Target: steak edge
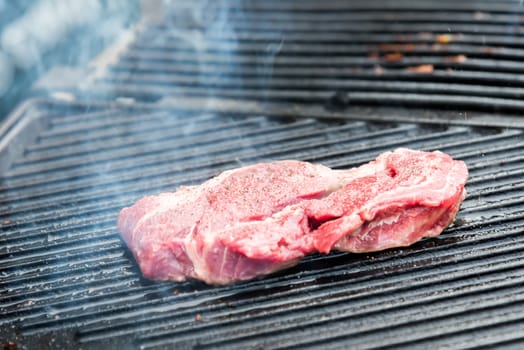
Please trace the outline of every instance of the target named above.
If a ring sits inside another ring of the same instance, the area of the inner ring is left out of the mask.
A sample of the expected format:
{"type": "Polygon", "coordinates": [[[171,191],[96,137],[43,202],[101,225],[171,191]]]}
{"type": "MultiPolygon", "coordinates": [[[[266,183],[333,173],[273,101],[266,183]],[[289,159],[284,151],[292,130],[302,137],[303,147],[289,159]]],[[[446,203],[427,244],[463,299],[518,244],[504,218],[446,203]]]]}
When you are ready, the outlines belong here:
{"type": "Polygon", "coordinates": [[[121,209],[118,219],[118,230],[135,257],[145,277],[156,280],[182,281],[188,278],[198,279],[210,284],[225,284],[269,274],[297,264],[302,257],[315,252],[328,253],[333,250],[352,252],[367,252],[410,245],[425,237],[436,237],[452,222],[466,193],[464,188],[468,175],[466,165],[441,152],[422,152],[402,148],[379,155],[374,161],[349,170],[333,170],[325,166],[292,160],[287,160],[257,164],[227,171],[197,186],[182,186],[175,192],[144,197],[128,208],[121,209]]]}

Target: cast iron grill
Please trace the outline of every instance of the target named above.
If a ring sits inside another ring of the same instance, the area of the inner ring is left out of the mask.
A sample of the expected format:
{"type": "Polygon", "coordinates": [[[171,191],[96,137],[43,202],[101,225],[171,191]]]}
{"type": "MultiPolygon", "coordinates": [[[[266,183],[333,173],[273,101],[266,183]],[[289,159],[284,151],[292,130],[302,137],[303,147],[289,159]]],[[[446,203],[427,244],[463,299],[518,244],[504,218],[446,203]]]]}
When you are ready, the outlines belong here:
{"type": "Polygon", "coordinates": [[[82,82],[79,94],[102,97],[132,97],[140,100],[155,101],[176,96],[213,97],[324,104],[336,108],[359,105],[391,105],[435,107],[442,109],[473,109],[487,111],[522,111],[524,106],[521,100],[524,91],[522,5],[518,0],[508,1],[350,1],[327,0],[323,1],[237,1],[185,8],[177,6],[166,8],[162,18],[146,22],[135,32],[135,36],[113,61],[101,60],[90,84],[82,82]]]}
{"type": "Polygon", "coordinates": [[[370,119],[322,119],[320,114],[298,118],[280,117],[277,110],[270,115],[186,110],[155,106],[94,103],[71,103],[41,100],[28,102],[4,124],[0,140],[3,169],[0,184],[0,341],[14,341],[28,349],[49,344],[57,348],[272,348],[433,348],[450,345],[454,348],[476,348],[489,345],[522,345],[524,318],[523,207],[524,137],[522,128],[481,126],[457,122],[453,125],[435,123],[391,122],[370,119]],[[369,254],[336,254],[307,256],[297,267],[267,277],[225,287],[210,287],[194,281],[179,283],[145,281],[115,229],[118,210],[144,195],[173,190],[179,185],[199,183],[225,169],[256,162],[290,158],[318,162],[337,168],[348,168],[373,159],[378,153],[397,147],[408,147],[427,150],[439,149],[467,162],[471,175],[467,187],[469,194],[454,225],[437,239],[425,240],[410,247],[369,254]]]}

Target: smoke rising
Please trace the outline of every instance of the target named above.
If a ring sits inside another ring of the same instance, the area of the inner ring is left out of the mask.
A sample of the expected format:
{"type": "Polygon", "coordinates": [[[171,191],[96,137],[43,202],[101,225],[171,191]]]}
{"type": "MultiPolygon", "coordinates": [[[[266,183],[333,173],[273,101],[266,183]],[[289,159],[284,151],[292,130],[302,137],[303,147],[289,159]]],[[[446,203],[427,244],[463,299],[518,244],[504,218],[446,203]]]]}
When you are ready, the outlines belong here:
{"type": "Polygon", "coordinates": [[[136,22],[139,11],[138,0],[85,0],[81,1],[69,0],[40,0],[33,2],[22,1],[26,8],[20,9],[21,4],[14,2],[2,2],[0,8],[7,14],[0,25],[0,98],[0,113],[6,111],[17,101],[27,98],[32,84],[51,67],[59,65],[72,66],[84,66],[132,24],[136,22]]]}

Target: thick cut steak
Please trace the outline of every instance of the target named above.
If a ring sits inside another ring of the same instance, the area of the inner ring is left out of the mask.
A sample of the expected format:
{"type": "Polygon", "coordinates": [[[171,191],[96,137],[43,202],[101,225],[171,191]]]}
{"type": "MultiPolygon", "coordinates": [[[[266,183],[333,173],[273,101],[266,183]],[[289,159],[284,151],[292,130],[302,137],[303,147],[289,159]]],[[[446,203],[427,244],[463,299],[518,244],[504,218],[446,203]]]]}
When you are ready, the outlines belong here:
{"type": "Polygon", "coordinates": [[[118,219],[119,231],[138,262],[144,275],[151,279],[183,281],[187,278],[194,278],[213,284],[225,284],[267,274],[294,265],[305,255],[315,252],[327,253],[333,250],[353,252],[367,252],[409,245],[425,237],[436,237],[452,222],[465,195],[464,187],[468,176],[466,165],[440,152],[423,152],[403,149],[378,155],[376,160],[357,168],[346,170],[333,170],[325,166],[291,160],[258,164],[224,172],[198,186],[182,186],[175,192],[142,198],[131,207],[122,209],[118,219]]]}

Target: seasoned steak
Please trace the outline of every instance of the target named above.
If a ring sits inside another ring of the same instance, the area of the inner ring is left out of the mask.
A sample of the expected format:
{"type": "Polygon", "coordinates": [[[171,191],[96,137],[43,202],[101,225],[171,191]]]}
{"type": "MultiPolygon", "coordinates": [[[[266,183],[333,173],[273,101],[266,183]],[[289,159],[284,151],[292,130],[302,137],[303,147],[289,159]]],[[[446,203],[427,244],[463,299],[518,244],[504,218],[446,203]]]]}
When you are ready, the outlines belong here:
{"type": "Polygon", "coordinates": [[[398,149],[381,155],[376,160],[357,168],[346,170],[333,170],[325,166],[291,160],[257,164],[228,171],[197,186],[180,187],[176,192],[142,198],[130,208],[123,208],[118,219],[119,231],[136,258],[144,275],[151,279],[183,281],[187,278],[195,278],[211,284],[224,284],[268,274],[296,264],[304,255],[316,252],[327,253],[333,250],[353,252],[365,252],[409,245],[425,237],[437,236],[452,222],[465,195],[464,187],[468,174],[465,164],[439,152],[426,152],[398,149]]]}

